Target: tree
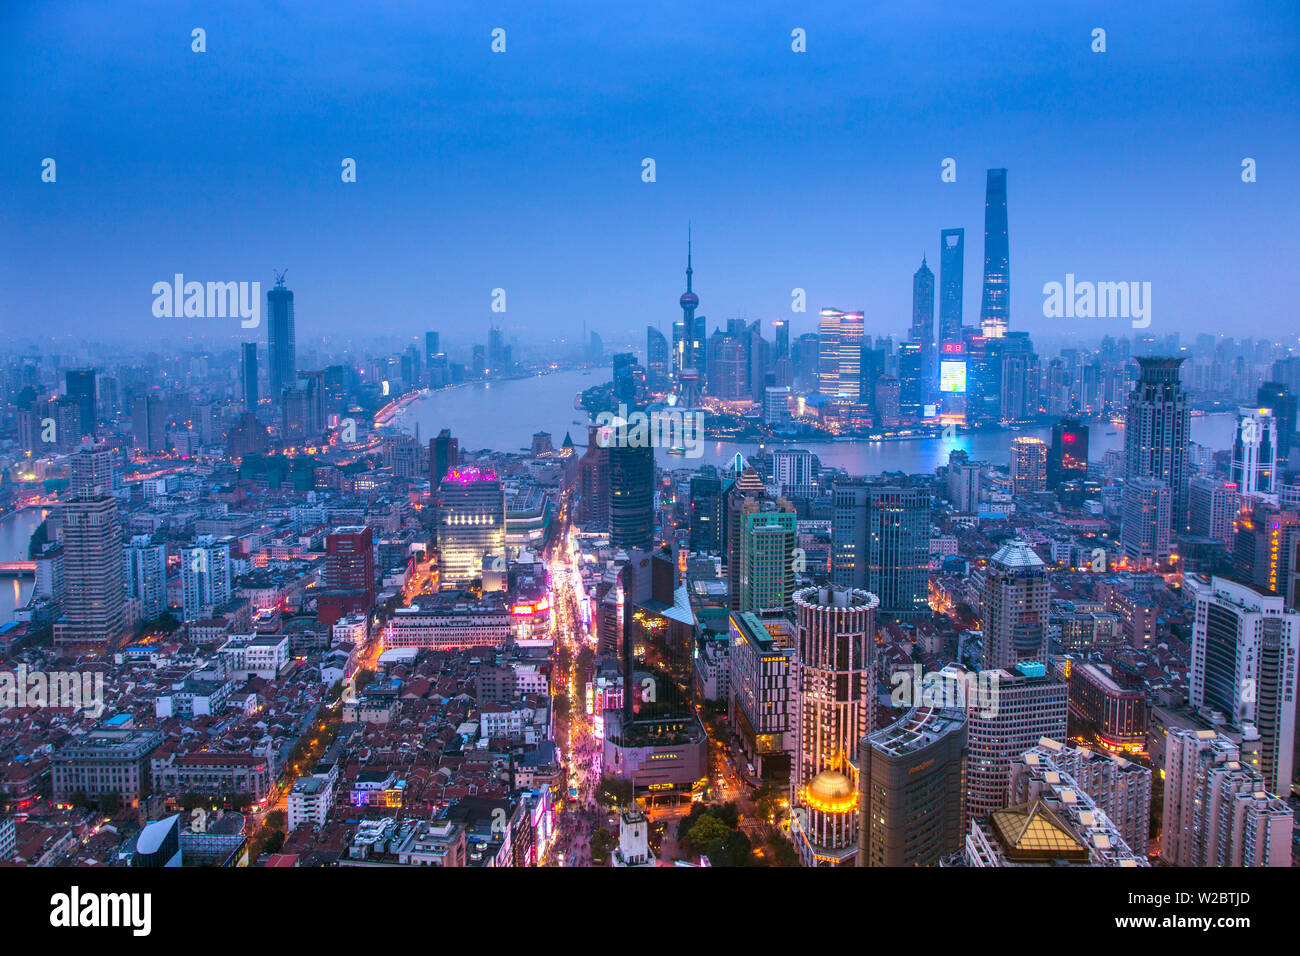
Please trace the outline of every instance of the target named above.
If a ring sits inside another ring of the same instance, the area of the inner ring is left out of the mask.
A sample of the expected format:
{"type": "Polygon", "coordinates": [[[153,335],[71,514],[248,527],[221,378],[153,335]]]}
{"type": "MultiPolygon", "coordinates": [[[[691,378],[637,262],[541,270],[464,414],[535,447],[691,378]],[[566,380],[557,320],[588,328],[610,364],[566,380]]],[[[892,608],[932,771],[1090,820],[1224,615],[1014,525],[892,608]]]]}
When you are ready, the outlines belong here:
{"type": "Polygon", "coordinates": [[[691,827],[684,842],[692,851],[706,855],[716,865],[722,865],[724,857],[723,851],[733,831],[712,813],[701,816],[691,827]]]}

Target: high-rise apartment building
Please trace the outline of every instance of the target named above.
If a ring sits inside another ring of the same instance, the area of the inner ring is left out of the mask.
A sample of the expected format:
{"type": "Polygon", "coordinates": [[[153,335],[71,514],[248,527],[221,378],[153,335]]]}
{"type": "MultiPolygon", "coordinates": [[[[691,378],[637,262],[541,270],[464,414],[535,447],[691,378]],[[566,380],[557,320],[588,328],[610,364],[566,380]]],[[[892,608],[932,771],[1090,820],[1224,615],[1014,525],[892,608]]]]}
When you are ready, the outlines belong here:
{"type": "Polygon", "coordinates": [[[975,867],[1035,866],[1148,867],[1144,848],[1134,850],[1124,838],[1120,828],[1085,788],[1080,787],[1068,773],[1052,770],[1030,779],[1030,800],[1016,802],[983,818],[973,819],[965,847],[965,864],[975,867]]]}
{"type": "Polygon", "coordinates": [[[1300,672],[1300,612],[1285,607],[1283,598],[1228,579],[1215,577],[1207,585],[1202,579],[1188,578],[1196,602],[1188,692],[1189,705],[1223,715],[1229,726],[1243,731],[1251,728],[1259,734],[1259,771],[1270,793],[1290,794],[1295,740],[1297,676],[1300,672]]]}
{"type": "Polygon", "coordinates": [[[1032,437],[1018,436],[1011,441],[1011,462],[1014,493],[1018,495],[1037,493],[1047,489],[1048,446],[1043,440],[1032,437]]]}
{"type": "Polygon", "coordinates": [[[1189,530],[1192,535],[1219,540],[1229,543],[1234,541],[1237,517],[1241,510],[1241,495],[1237,483],[1210,476],[1198,476],[1189,482],[1189,530]]]}
{"type": "Polygon", "coordinates": [[[1153,567],[1167,561],[1171,553],[1171,509],[1172,495],[1165,481],[1148,477],[1143,477],[1126,481],[1122,489],[1121,506],[1121,542],[1126,557],[1140,566],[1153,567]]]}
{"type": "Polygon", "coordinates": [[[1152,770],[1120,756],[1080,747],[1071,747],[1050,738],[1042,738],[1036,746],[1017,757],[1011,764],[1008,806],[1034,801],[1045,791],[1061,786],[1076,788],[1089,796],[1095,805],[1108,816],[1135,855],[1145,858],[1150,838],[1152,770]]]}
{"type": "Polygon", "coordinates": [[[355,613],[368,614],[375,603],[376,585],[373,532],[370,526],[343,526],[326,535],[326,554],[322,580],[322,589],[318,596],[318,621],[330,629],[341,618],[355,613]]]}
{"type": "Polygon", "coordinates": [[[1228,738],[1211,730],[1169,729],[1165,742],[1164,787],[1161,857],[1167,865],[1203,867],[1266,866],[1291,867],[1294,815],[1285,800],[1269,791],[1258,770],[1242,762],[1240,748],[1228,738]]]}
{"type": "Polygon", "coordinates": [[[232,596],[232,572],[229,540],[219,540],[213,535],[198,536],[192,545],[182,550],[183,620],[189,622],[211,617],[216,609],[229,602],[232,596]]]}
{"type": "Polygon", "coordinates": [[[127,592],[128,596],[140,602],[140,618],[144,621],[154,621],[167,610],[167,568],[166,545],[153,544],[148,534],[131,537],[129,545],[124,549],[124,557],[127,592]]]}
{"type": "Polygon", "coordinates": [[[55,624],[55,645],[64,648],[103,648],[123,636],[128,624],[124,567],[116,501],[112,496],[112,452],[103,447],[84,444],[73,454],[71,463],[72,495],[62,506],[63,568],[64,578],[63,615],[55,624]]]}

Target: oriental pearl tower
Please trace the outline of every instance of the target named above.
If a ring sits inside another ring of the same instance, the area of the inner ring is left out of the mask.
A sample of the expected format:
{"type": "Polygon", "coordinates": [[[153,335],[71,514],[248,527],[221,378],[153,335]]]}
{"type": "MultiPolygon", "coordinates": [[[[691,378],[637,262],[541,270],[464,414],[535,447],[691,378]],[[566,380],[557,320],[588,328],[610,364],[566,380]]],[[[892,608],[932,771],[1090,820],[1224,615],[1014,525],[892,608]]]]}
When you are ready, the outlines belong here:
{"type": "Polygon", "coordinates": [[[693,291],[692,244],[691,229],[688,223],[688,259],[686,271],[686,291],[678,298],[684,317],[674,325],[673,359],[679,380],[679,397],[689,408],[698,403],[704,374],[705,344],[705,318],[701,315],[697,320],[695,313],[700,300],[693,291]]]}

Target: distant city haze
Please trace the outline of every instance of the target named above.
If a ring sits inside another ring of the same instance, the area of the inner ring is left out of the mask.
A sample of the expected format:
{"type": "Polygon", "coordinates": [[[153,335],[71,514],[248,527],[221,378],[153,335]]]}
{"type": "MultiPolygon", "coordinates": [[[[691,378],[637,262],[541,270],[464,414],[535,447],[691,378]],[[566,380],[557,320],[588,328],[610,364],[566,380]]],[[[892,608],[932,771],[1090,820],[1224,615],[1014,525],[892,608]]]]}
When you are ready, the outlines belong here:
{"type": "Polygon", "coordinates": [[[0,233],[0,324],[20,340],[244,338],[236,318],[154,318],[152,284],[173,277],[274,284],[274,270],[288,268],[300,343],[442,329],[448,343],[482,341],[491,323],[519,343],[580,339],[584,322],[614,349],[643,343],[647,323],[668,333],[679,314],[688,221],[694,230],[694,288],[711,329],[733,317],[792,320],[792,336],[814,331],[821,306],[864,311],[867,334],[903,334],[911,321],[911,279],[924,254],[937,269],[941,229],[966,228],[964,323],[979,324],[986,169],[1007,168],[1012,331],[1029,331],[1041,348],[1072,336],[1131,335],[1129,319],[1044,319],[1042,286],[1069,273],[1097,281],[1151,282],[1153,335],[1212,333],[1292,339],[1300,287],[1295,251],[1299,15],[1288,5],[1241,9],[1203,3],[1156,3],[1084,10],[986,2],[968,10],[927,2],[869,10],[844,2],[809,11],[766,2],[719,12],[675,1],[642,9],[566,3],[564,11],[523,3],[370,9],[324,3],[298,13],[160,3],[138,17],[99,7],[8,4],[0,15],[0,69],[9,107],[0,135],[5,214],[0,233]],[[207,53],[190,52],[190,30],[206,29],[207,53]],[[1092,53],[1090,32],[1105,27],[1107,52],[1092,53]],[[792,289],[806,290],[807,312],[791,313],[792,289]],[[506,30],[506,53],[491,52],[491,30],[506,30]],[[807,53],[791,51],[793,28],[806,30],[807,53]],[[56,182],[41,181],[44,158],[57,161],[56,182]],[[506,312],[491,312],[493,289],[505,289],[506,312]],[[956,160],[956,182],[940,181],[946,158],[956,160]],[[1242,182],[1243,159],[1255,160],[1257,181],[1242,182]],[[655,160],[655,182],[642,181],[643,159],[655,160]],[[345,159],[355,160],[356,182],[340,176],[345,159]]]}

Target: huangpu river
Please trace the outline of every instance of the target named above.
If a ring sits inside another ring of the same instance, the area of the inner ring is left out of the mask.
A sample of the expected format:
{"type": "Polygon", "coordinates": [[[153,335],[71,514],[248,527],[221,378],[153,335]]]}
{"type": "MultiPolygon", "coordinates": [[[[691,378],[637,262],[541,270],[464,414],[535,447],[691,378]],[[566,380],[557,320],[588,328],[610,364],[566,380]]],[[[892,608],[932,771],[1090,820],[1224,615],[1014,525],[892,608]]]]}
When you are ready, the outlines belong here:
{"type": "MultiPolygon", "coordinates": [[[[563,371],[521,379],[469,384],[431,392],[412,402],[398,416],[403,430],[413,434],[418,422],[420,438],[425,442],[447,427],[463,449],[489,449],[500,452],[529,451],[534,432],[548,431],[557,449],[568,431],[576,445],[585,446],[587,413],[573,407],[577,393],[608,380],[607,369],[588,371],[563,371]]],[[[875,441],[797,442],[773,447],[805,448],[817,454],[824,465],[842,467],[851,473],[867,475],[893,470],[909,474],[928,473],[946,463],[951,450],[964,449],[972,459],[1007,465],[1011,440],[1018,436],[1036,436],[1050,441],[1050,428],[956,434],[952,439],[932,438],[875,441]]],[[[658,452],[659,466],[670,469],[727,464],[738,452],[750,456],[760,448],[756,443],[706,442],[700,459],[658,452]]],[[[1230,412],[1193,417],[1191,439],[1213,451],[1230,448],[1236,418],[1230,412]]],[[[1099,461],[1108,449],[1123,447],[1123,427],[1096,421],[1090,427],[1089,458],[1099,461]]]]}
{"type": "MultiPolygon", "coordinates": [[[[28,556],[28,548],[31,536],[44,517],[44,511],[37,508],[30,508],[21,511],[11,512],[0,520],[0,561],[26,561],[28,556]]],[[[15,610],[25,606],[29,598],[34,585],[33,577],[0,578],[0,625],[12,621],[15,610]]]]}

